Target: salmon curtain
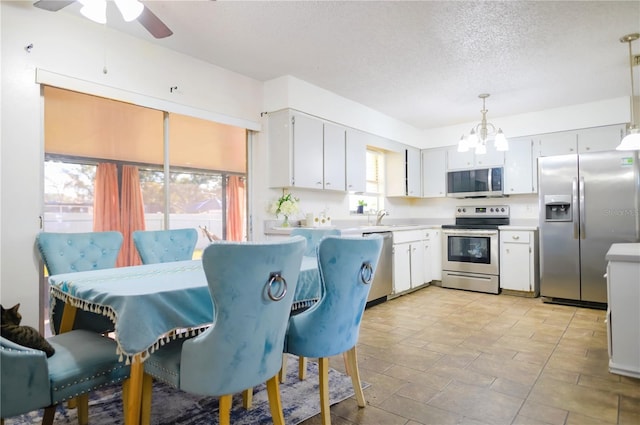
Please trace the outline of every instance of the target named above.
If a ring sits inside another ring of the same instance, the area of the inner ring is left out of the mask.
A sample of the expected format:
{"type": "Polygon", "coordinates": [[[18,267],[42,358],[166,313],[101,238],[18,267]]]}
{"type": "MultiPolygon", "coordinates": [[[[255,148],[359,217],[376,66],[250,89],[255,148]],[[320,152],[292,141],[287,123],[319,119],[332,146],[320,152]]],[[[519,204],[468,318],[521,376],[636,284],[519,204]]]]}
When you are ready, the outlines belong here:
{"type": "Polygon", "coordinates": [[[136,230],[145,230],[144,209],[138,169],[133,166],[123,166],[122,177],[122,192],[120,197],[120,189],[118,183],[118,174],[116,164],[110,163],[100,163],[97,168],[95,184],[93,226],[93,231],[120,231],[123,235],[123,243],[116,263],[117,267],[142,264],[132,242],[132,232],[136,230]]]}
{"type": "Polygon", "coordinates": [[[227,186],[227,240],[236,241],[240,241],[244,240],[245,228],[245,219],[244,215],[245,207],[245,182],[243,177],[239,176],[229,176],[227,186]]]}
{"type": "Polygon", "coordinates": [[[97,232],[100,231],[121,231],[120,220],[120,212],[117,168],[115,164],[109,163],[101,163],[97,165],[94,194],[93,223],[93,230],[97,232]]]}
{"type": "Polygon", "coordinates": [[[124,165],[122,171],[121,210],[121,225],[123,237],[123,244],[120,255],[123,259],[124,264],[128,266],[138,265],[142,263],[133,242],[132,233],[138,230],[145,230],[144,207],[138,168],[134,166],[124,165]]]}

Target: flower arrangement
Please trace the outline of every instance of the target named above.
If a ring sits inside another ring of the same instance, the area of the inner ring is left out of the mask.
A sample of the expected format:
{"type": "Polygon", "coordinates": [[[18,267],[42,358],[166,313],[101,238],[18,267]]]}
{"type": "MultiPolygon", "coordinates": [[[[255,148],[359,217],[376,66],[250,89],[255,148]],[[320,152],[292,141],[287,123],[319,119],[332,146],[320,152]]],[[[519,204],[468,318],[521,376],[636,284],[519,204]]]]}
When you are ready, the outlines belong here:
{"type": "Polygon", "coordinates": [[[271,207],[271,211],[277,218],[281,213],[284,217],[283,227],[288,226],[288,217],[298,212],[299,210],[299,204],[298,206],[299,199],[295,197],[290,193],[284,194],[273,203],[271,207]]]}

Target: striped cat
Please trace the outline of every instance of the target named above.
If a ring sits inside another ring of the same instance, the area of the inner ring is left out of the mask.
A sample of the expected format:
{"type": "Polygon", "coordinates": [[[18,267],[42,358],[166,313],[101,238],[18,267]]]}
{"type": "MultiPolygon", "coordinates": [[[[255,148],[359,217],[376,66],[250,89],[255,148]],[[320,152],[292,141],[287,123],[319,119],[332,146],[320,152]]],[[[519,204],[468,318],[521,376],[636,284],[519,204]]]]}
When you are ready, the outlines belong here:
{"type": "Polygon", "coordinates": [[[1,313],[0,322],[1,336],[15,343],[26,347],[44,351],[49,358],[54,354],[55,350],[43,336],[33,327],[22,325],[20,323],[22,317],[18,311],[20,304],[17,304],[10,309],[6,309],[0,304],[1,313]]]}

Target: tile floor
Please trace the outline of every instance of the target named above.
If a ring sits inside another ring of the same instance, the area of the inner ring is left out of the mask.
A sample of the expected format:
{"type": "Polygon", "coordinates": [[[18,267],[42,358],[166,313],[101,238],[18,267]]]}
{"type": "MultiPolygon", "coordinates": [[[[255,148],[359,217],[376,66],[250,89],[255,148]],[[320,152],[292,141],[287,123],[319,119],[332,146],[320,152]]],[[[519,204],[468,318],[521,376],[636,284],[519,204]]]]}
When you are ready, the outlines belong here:
{"type": "MultiPolygon", "coordinates": [[[[404,424],[408,425],[429,424],[568,424],[640,424],[640,380],[608,373],[607,337],[604,311],[542,303],[541,298],[527,298],[508,295],[491,295],[430,286],[367,309],[363,319],[358,347],[358,356],[362,380],[371,384],[365,391],[368,407],[359,410],[353,397],[331,407],[332,423],[336,425],[359,424],[404,424]]],[[[344,371],[342,356],[330,360],[331,367],[344,371]]],[[[302,425],[320,425],[319,415],[306,421],[302,425]]]]}

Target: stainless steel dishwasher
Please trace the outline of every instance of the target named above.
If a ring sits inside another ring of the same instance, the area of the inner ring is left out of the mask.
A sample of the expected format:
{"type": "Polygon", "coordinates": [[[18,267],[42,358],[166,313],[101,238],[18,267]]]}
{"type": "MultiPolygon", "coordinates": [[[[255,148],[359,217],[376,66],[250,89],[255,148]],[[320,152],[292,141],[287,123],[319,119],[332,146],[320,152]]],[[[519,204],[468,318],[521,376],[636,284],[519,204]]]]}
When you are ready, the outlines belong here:
{"type": "Polygon", "coordinates": [[[375,301],[379,300],[380,302],[385,301],[387,296],[391,294],[393,286],[392,281],[392,257],[393,239],[392,232],[373,232],[371,233],[363,233],[363,237],[367,237],[374,234],[377,234],[383,237],[383,244],[382,249],[375,274],[369,294],[367,302],[375,301]]]}

